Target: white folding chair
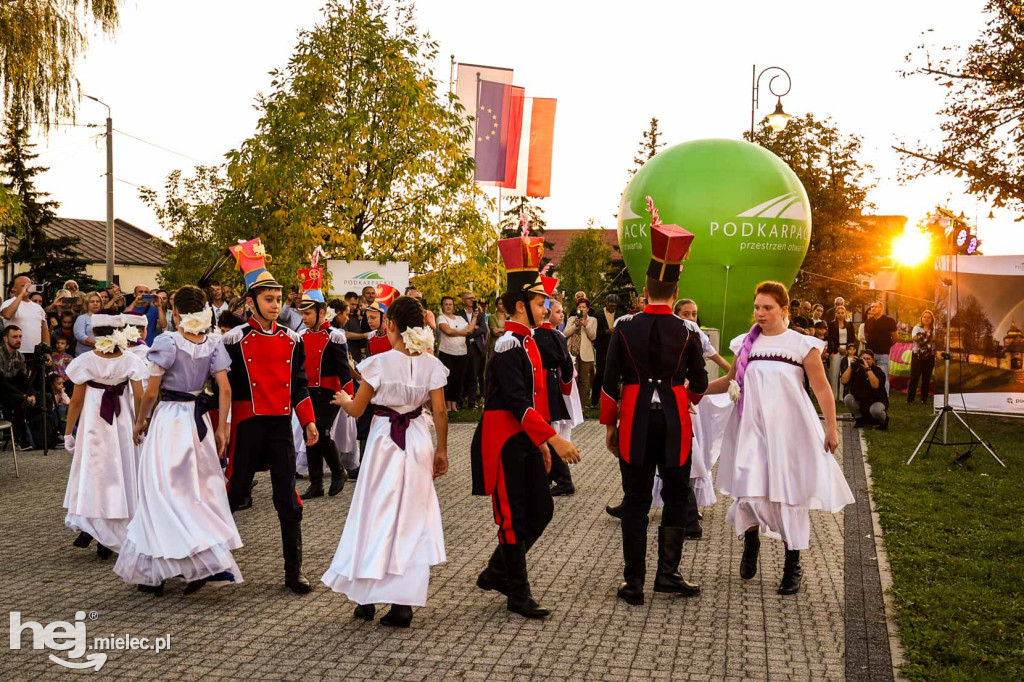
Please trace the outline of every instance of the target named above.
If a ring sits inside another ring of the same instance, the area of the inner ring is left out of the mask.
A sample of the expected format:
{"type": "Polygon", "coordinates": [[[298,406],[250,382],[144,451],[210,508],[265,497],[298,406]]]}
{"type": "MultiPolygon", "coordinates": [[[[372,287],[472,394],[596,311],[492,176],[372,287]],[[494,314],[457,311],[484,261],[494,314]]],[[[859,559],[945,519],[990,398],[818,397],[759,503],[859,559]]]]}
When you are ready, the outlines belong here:
{"type": "Polygon", "coordinates": [[[15,437],[13,430],[13,424],[8,421],[0,421],[0,431],[9,430],[11,448],[13,453],[16,472],[16,476],[20,478],[20,472],[18,466],[15,437]]]}

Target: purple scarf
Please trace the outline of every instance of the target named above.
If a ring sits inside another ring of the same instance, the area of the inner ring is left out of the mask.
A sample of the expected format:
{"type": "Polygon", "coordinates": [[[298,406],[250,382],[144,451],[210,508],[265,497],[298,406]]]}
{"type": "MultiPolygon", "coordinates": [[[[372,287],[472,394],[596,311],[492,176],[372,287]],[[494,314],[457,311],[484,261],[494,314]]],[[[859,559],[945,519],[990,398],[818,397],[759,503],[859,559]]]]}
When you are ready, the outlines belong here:
{"type": "Polygon", "coordinates": [[[121,413],[121,409],[120,398],[128,384],[128,380],[119,384],[111,385],[103,384],[92,381],[87,382],[87,386],[103,391],[100,408],[100,416],[109,424],[113,424],[113,419],[121,413]]]}
{"type": "Polygon", "coordinates": [[[399,448],[404,450],[406,446],[406,432],[413,420],[419,417],[422,413],[422,407],[419,407],[412,411],[402,414],[389,407],[377,405],[373,405],[374,415],[388,418],[390,422],[390,434],[391,438],[399,448]]]}

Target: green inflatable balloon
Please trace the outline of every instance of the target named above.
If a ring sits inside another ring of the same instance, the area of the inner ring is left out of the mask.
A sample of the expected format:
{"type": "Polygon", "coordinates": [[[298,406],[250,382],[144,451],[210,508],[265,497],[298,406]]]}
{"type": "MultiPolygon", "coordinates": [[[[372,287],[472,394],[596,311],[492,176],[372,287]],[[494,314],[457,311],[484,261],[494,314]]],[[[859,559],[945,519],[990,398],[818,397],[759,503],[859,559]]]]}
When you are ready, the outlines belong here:
{"type": "Polygon", "coordinates": [[[791,285],[808,249],[811,231],[810,205],[804,188],[793,171],[779,158],[761,146],[738,140],[712,139],[687,142],[665,149],[649,160],[634,176],[623,193],[618,220],[618,235],[621,252],[636,289],[642,291],[651,254],[650,222],[644,198],[652,196],[663,223],[679,225],[695,235],[688,260],[684,262],[679,284],[679,296],[697,301],[702,325],[721,329],[721,352],[728,355],[729,340],[749,330],[752,323],[753,293],[758,282],[771,279],[791,285]]]}

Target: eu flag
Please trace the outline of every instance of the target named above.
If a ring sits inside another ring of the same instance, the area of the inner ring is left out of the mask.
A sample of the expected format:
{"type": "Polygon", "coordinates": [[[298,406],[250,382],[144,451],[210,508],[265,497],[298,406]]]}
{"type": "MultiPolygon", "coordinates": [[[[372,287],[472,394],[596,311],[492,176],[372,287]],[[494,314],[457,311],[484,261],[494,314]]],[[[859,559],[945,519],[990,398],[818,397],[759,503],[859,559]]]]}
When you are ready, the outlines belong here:
{"type": "Polygon", "coordinates": [[[494,82],[480,79],[478,83],[478,91],[476,111],[475,163],[475,180],[504,182],[506,171],[506,159],[510,140],[508,128],[512,96],[512,85],[494,82]]]}

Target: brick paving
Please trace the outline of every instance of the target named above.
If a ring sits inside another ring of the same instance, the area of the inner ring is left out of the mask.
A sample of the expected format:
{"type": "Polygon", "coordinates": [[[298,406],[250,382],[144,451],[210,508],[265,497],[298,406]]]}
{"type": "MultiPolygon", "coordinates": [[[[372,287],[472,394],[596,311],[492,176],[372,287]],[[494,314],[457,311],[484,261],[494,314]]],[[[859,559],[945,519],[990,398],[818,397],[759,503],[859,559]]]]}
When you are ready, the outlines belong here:
{"type": "MultiPolygon", "coordinates": [[[[799,595],[783,598],[775,593],[784,563],[781,543],[764,541],[758,577],[748,583],[737,576],[742,543],[723,525],[728,499],[704,510],[704,540],[686,543],[682,574],[703,584],[702,596],[688,599],[650,593],[656,557],[657,512],[650,528],[647,604],[634,608],[614,598],[622,566],[619,523],[604,513],[604,506],[622,497],[616,462],[603,446],[603,427],[589,421],[573,434],[585,459],[573,469],[578,494],[556,500],[555,519],[529,556],[533,594],[554,612],[546,621],[528,621],[506,611],[502,596],[475,588],[475,577],[485,563],[495,538],[488,499],[471,497],[468,451],[473,425],[457,424],[451,428],[451,473],[438,480],[449,562],[433,570],[428,607],[416,609],[412,629],[396,630],[352,619],[353,605],[318,582],[335,551],[352,493],[351,484],[338,496],[307,502],[303,526],[306,576],[318,587],[304,598],[285,592],[278,526],[265,473],[258,476],[253,508],[236,516],[245,547],[235,554],[246,583],[183,597],[181,583],[170,584],[161,600],[124,585],[93,551],[73,548],[61,505],[71,458],[65,451],[22,453],[20,479],[16,479],[9,450],[0,454],[0,532],[4,542],[0,570],[0,611],[19,610],[23,621],[73,620],[76,610],[95,611],[98,619],[87,622],[89,638],[117,633],[143,637],[171,635],[171,651],[112,651],[100,674],[105,678],[216,679],[477,680],[564,679],[623,680],[844,680],[845,672],[844,516],[812,512],[811,549],[803,553],[804,583],[799,595]]],[[[25,632],[19,652],[0,645],[0,680],[45,679],[92,674],[60,668],[41,650],[31,650],[31,632],[25,632]]]]}

